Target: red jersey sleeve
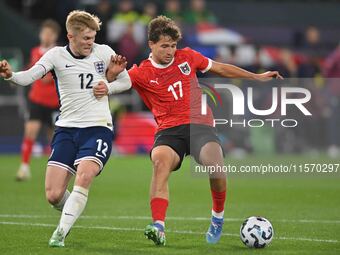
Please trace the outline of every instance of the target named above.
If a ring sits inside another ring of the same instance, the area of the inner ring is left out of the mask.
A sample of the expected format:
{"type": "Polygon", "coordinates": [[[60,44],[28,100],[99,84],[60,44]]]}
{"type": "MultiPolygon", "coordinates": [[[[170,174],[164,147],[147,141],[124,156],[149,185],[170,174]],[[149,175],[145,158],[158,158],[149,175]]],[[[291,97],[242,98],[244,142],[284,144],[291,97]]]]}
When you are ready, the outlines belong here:
{"type": "Polygon", "coordinates": [[[190,48],[186,48],[186,49],[190,56],[192,63],[192,64],[195,68],[203,73],[208,72],[212,65],[212,60],[206,57],[200,53],[190,48]]]}
{"type": "Polygon", "coordinates": [[[138,85],[138,78],[140,74],[139,75],[138,67],[135,63],[128,71],[128,75],[129,74],[132,85],[132,87],[136,88],[138,85]]]}

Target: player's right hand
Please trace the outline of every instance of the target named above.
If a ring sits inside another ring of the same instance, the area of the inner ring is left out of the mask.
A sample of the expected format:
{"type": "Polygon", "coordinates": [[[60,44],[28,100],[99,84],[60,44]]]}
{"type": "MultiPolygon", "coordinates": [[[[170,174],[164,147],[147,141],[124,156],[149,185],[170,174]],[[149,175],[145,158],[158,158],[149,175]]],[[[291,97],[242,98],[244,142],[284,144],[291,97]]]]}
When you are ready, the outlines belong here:
{"type": "Polygon", "coordinates": [[[119,73],[123,71],[126,67],[127,66],[127,62],[126,58],[120,55],[117,55],[113,56],[112,54],[109,65],[107,69],[106,77],[109,82],[111,82],[115,80],[119,73]]]}
{"type": "Polygon", "coordinates": [[[282,80],[284,79],[280,74],[278,71],[268,71],[263,73],[257,74],[256,73],[255,79],[259,81],[268,81],[274,78],[276,79],[280,79],[282,80]]]}
{"type": "Polygon", "coordinates": [[[1,62],[0,60],[0,77],[7,79],[10,79],[8,78],[12,77],[12,69],[10,65],[6,60],[2,60],[1,62]]]}

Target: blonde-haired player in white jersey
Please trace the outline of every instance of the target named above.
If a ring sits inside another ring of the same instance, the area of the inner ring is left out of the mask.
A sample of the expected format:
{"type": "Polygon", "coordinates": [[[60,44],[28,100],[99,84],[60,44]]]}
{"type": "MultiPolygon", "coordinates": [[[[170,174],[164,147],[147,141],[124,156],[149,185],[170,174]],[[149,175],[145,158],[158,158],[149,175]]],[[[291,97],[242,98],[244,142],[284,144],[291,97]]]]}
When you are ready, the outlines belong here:
{"type": "Polygon", "coordinates": [[[0,76],[16,84],[25,86],[42,77],[51,71],[54,76],[60,100],[60,114],[56,122],[56,129],[52,144],[52,152],[48,162],[46,173],[45,189],[47,200],[57,209],[62,211],[60,221],[49,242],[50,247],[63,247],[65,238],[74,223],[84,209],[86,204],[90,186],[95,176],[99,174],[110,156],[113,133],[113,125],[108,103],[107,90],[111,93],[117,93],[131,88],[131,83],[126,70],[126,58],[117,55],[108,45],[99,45],[94,43],[96,34],[100,29],[101,22],[97,17],[86,12],[77,10],[70,13],[67,18],[66,25],[69,45],[62,47],[55,47],[50,50],[29,70],[21,72],[12,72],[12,68],[6,60],[0,61],[0,76]],[[110,84],[106,79],[106,71],[108,67],[116,73],[116,79],[110,84]],[[66,189],[72,175],[76,175],[73,189],[71,193],[66,189]]]}

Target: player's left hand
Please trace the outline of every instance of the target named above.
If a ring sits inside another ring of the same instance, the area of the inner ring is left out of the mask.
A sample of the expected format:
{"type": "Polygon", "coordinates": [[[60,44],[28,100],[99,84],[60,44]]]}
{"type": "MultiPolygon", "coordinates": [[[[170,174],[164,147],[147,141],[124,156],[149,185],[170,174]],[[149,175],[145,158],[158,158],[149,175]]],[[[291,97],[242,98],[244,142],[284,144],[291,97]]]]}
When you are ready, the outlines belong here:
{"type": "Polygon", "coordinates": [[[93,87],[93,91],[94,95],[97,99],[100,99],[105,96],[108,95],[108,88],[104,81],[99,81],[98,84],[93,87]]]}
{"type": "Polygon", "coordinates": [[[126,67],[127,66],[127,62],[126,58],[120,55],[114,55],[116,56],[111,56],[111,59],[108,67],[107,70],[106,77],[107,75],[107,80],[110,82],[114,81],[119,73],[123,71],[126,67]]]}
{"type": "Polygon", "coordinates": [[[268,71],[263,73],[257,74],[256,73],[255,79],[259,81],[268,81],[273,79],[274,78],[283,80],[284,78],[280,75],[278,71],[268,71]]]}

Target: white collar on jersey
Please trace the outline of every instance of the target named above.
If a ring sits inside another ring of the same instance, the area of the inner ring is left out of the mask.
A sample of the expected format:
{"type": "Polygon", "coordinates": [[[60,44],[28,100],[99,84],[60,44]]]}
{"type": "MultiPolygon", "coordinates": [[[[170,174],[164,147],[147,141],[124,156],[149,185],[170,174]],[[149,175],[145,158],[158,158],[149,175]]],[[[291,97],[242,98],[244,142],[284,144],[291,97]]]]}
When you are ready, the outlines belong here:
{"type": "Polygon", "coordinates": [[[169,64],[164,65],[156,63],[152,58],[152,53],[150,53],[149,58],[150,61],[153,66],[157,68],[163,69],[168,67],[173,64],[174,60],[174,57],[169,64]]]}

